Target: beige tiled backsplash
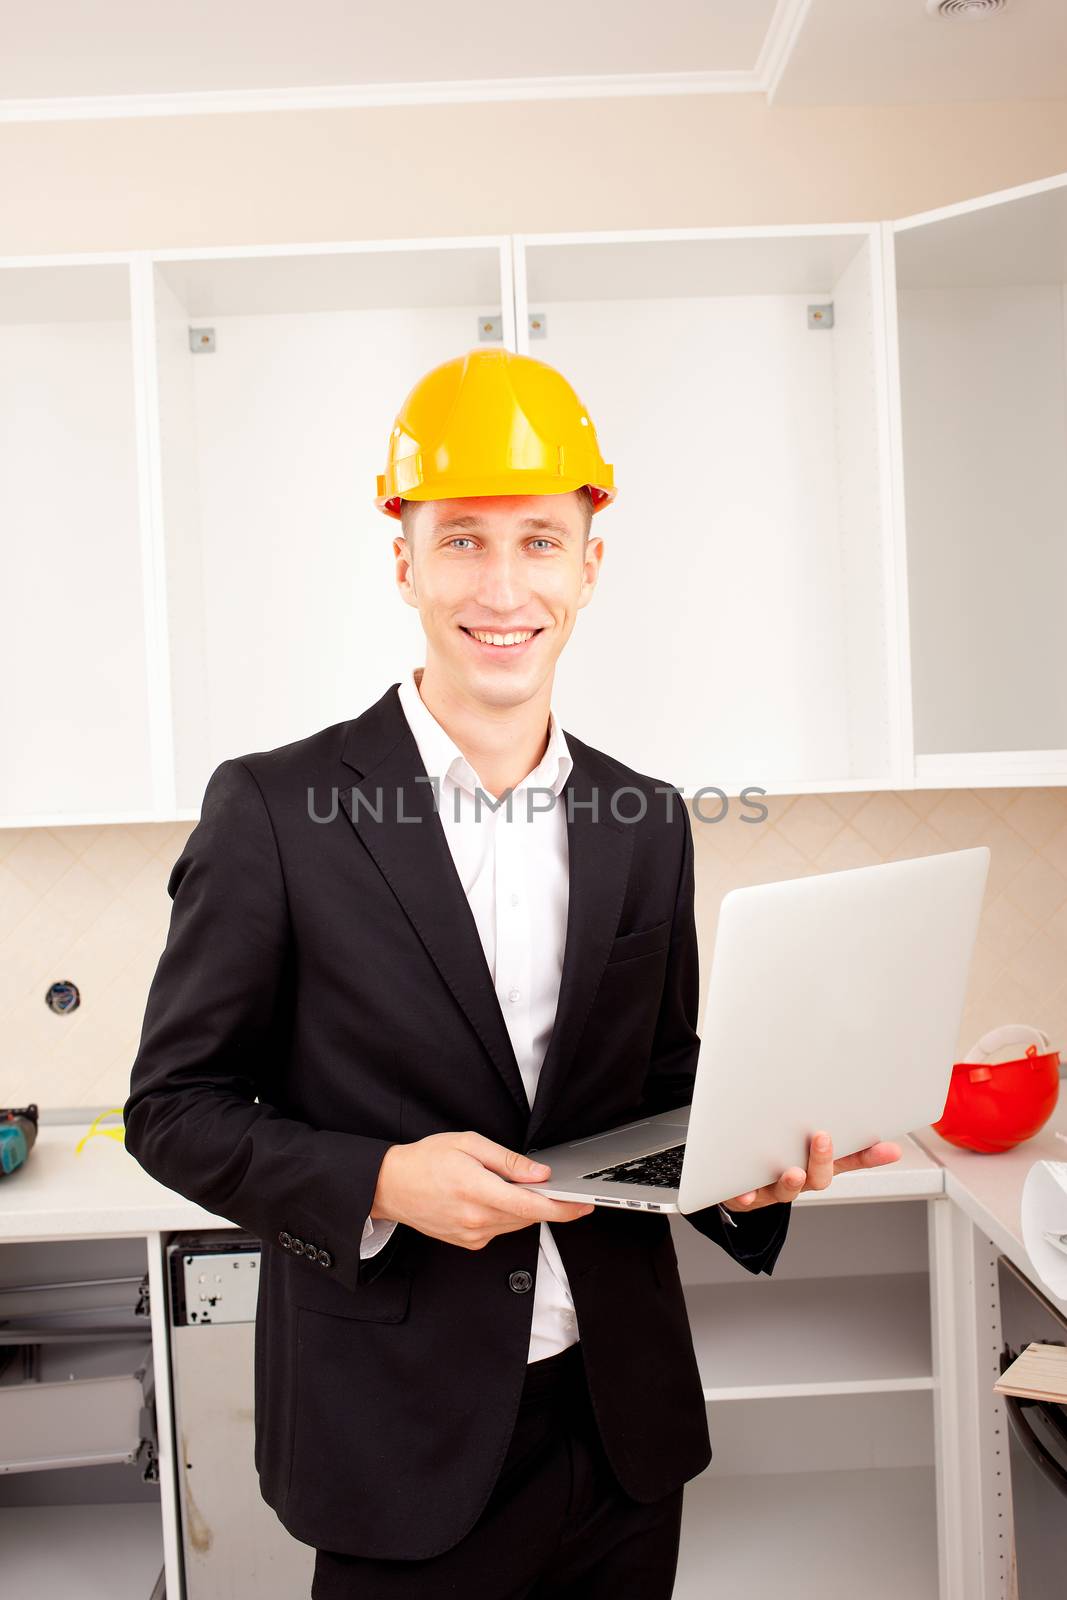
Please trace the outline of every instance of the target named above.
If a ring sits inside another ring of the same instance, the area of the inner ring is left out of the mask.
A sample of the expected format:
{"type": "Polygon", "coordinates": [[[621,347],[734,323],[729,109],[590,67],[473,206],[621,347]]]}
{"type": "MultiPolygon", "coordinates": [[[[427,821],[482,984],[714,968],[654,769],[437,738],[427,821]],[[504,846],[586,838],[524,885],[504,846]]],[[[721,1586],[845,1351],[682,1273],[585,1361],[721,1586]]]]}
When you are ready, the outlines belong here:
{"type": "MultiPolygon", "coordinates": [[[[170,907],[165,885],[192,823],[0,830],[0,1106],[97,1107],[122,1105],[138,1042],[147,990],[166,936],[170,907]],[[45,1005],[45,991],[58,980],[76,983],[82,1000],[78,1009],[58,1016],[45,1005]]],[[[765,798],[770,814],[763,823],[744,822],[736,801],[721,823],[694,818],[698,916],[703,972],[707,972],[721,898],[732,887],[988,843],[992,852],[989,882],[958,1054],[984,1031],[1001,1023],[1024,1021],[1046,1029],[1055,1047],[1067,1049],[1067,787],[884,792],[765,798]]]]}

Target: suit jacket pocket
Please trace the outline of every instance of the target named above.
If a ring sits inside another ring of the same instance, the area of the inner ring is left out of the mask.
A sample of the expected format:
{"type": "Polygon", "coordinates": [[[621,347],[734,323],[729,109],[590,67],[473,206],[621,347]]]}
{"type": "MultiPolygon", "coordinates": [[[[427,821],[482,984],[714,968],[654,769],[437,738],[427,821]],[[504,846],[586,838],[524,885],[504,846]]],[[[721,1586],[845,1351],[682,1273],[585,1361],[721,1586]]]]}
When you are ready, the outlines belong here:
{"type": "Polygon", "coordinates": [[[321,1275],[317,1278],[307,1273],[307,1281],[296,1282],[296,1273],[291,1284],[291,1298],[296,1306],[343,1318],[377,1322],[401,1322],[407,1317],[411,1285],[410,1266],[401,1260],[394,1259],[378,1277],[351,1290],[328,1276],[328,1269],[320,1269],[321,1275]]]}
{"type": "Polygon", "coordinates": [[[628,933],[615,939],[608,957],[608,964],[656,953],[668,946],[670,941],[672,922],[668,919],[649,928],[628,933]]]}

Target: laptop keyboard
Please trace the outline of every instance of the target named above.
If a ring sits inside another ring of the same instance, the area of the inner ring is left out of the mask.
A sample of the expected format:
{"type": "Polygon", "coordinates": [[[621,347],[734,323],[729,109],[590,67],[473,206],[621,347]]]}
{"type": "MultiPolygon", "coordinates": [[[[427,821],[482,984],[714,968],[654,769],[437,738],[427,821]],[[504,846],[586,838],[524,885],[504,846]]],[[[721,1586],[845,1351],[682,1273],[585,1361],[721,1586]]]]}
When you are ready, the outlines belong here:
{"type": "Polygon", "coordinates": [[[615,1182],[639,1184],[647,1186],[677,1188],[680,1182],[685,1147],[683,1143],[648,1155],[582,1175],[584,1179],[607,1179],[615,1182]]]}

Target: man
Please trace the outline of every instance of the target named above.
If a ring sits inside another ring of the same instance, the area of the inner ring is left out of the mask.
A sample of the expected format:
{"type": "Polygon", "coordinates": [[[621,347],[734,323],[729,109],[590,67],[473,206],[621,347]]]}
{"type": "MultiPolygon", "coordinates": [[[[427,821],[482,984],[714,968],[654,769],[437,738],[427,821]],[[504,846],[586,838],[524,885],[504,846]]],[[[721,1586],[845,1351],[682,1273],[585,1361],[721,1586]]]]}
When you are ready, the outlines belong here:
{"type": "MultiPolygon", "coordinates": [[[[362,714],[288,746],[223,762],[208,782],[201,817],[171,875],[172,927],[152,986],[125,1113],[127,1147],[158,1179],[263,1239],[255,1347],[256,1463],[264,1496],[293,1535],[317,1549],[312,1600],[462,1594],[485,1600],[581,1596],[661,1600],[674,1586],[683,1484],[708,1465],[712,1448],[668,1218],[552,1200],[514,1182],[547,1176],[523,1152],[689,1101],[697,1053],[698,964],[691,823],[675,792],[561,730],[549,707],[555,664],[595,586],[604,548],[590,521],[614,499],[613,477],[579,397],[552,367],[499,349],[480,349],[435,368],[411,392],[397,417],[376,504],[402,525],[393,542],[399,594],[420,612],[427,661],[362,714]]],[[[838,1160],[813,1142],[807,1167],[686,1219],[753,1273],[771,1271],[786,1237],[792,1198],[846,1168],[898,1159],[899,1147],[886,1143],[838,1160]]]]}

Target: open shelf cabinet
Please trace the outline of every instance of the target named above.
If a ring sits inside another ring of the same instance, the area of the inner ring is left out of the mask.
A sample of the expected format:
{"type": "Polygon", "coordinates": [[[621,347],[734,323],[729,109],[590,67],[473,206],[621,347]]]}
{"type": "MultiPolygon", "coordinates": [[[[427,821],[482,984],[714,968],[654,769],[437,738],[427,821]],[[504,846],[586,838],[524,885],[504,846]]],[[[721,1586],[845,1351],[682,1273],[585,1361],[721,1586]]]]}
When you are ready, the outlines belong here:
{"type": "Polygon", "coordinates": [[[786,793],[1067,782],[1067,673],[1059,647],[1057,606],[1067,580],[1067,174],[895,223],[632,231],[277,245],[0,260],[0,416],[9,442],[0,479],[9,578],[0,647],[11,683],[0,728],[9,755],[0,792],[0,826],[196,818],[209,775],[222,759],[287,742],[360,713],[423,658],[419,616],[396,594],[391,525],[372,505],[390,420],[415,380],[436,363],[489,342],[558,364],[589,407],[621,493],[592,529],[605,540],[598,592],[580,614],[557,673],[553,701],[565,728],[695,799],[699,791],[786,793]]]}
{"type": "Polygon", "coordinates": [[[1067,177],[1063,176],[897,222],[893,228],[916,777],[921,786],[1050,784],[1067,780],[1067,663],[1059,636],[1063,595],[1067,588],[1067,177]]]}
{"type": "Polygon", "coordinates": [[[892,617],[888,422],[881,253],[877,228],[811,228],[530,236],[515,240],[519,348],[564,370],[588,406],[620,487],[618,502],[592,526],[606,541],[598,593],[583,613],[556,674],[562,716],[629,764],[679,785],[687,796],[708,785],[737,795],[747,783],[775,792],[882,787],[903,777],[892,617]]]}

